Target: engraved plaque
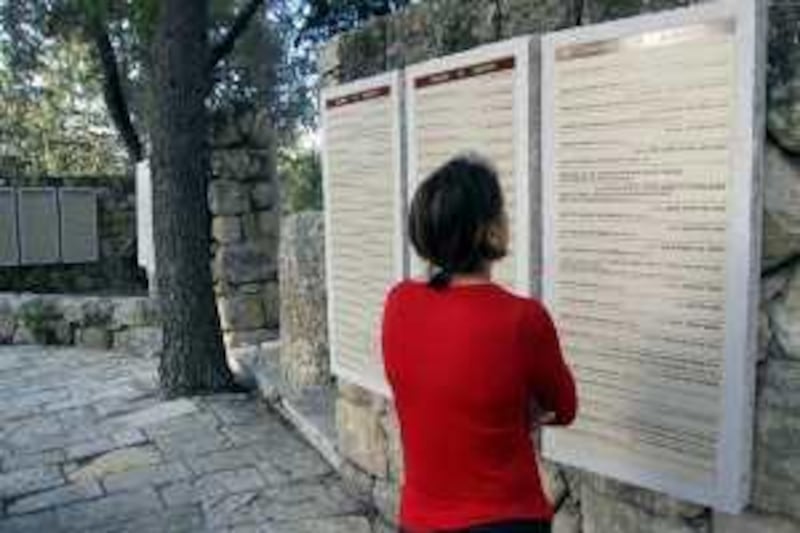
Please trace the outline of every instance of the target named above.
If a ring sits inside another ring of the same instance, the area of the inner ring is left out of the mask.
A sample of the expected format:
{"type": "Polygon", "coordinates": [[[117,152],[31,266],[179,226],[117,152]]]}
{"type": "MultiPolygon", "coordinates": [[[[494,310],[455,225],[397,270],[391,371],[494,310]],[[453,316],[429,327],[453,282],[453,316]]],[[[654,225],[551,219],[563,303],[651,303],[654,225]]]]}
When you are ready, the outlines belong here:
{"type": "Polygon", "coordinates": [[[543,40],[543,158],[544,296],[560,331],[562,346],[579,383],[580,413],[573,427],[545,431],[544,454],[552,459],[727,511],[741,511],[748,496],[754,381],[754,348],[759,262],[758,145],[764,133],[755,129],[758,90],[756,71],[757,18],[751,1],[694,8],[556,33],[543,40]]]}
{"type": "Polygon", "coordinates": [[[52,188],[32,188],[18,188],[18,211],[21,263],[25,265],[46,264],[56,263],[60,261],[58,199],[56,189],[52,188]]]}
{"type": "MultiPolygon", "coordinates": [[[[509,219],[511,239],[509,255],[497,264],[494,277],[507,287],[526,294],[531,291],[530,268],[530,182],[530,159],[533,155],[529,141],[531,119],[529,74],[532,39],[525,37],[481,47],[462,53],[437,59],[409,67],[406,76],[406,106],[409,170],[409,199],[413,198],[416,188],[430,173],[455,156],[472,152],[489,160],[497,169],[509,219]]],[[[427,267],[412,251],[411,273],[415,276],[425,276],[427,267]]]]}
{"type": "Polygon", "coordinates": [[[392,73],[327,89],[322,93],[323,145],[323,164],[325,195],[328,314],[332,369],[335,374],[375,392],[388,395],[389,389],[384,376],[380,338],[382,310],[386,294],[393,284],[403,276],[404,268],[403,226],[403,188],[400,155],[400,86],[398,73],[392,73]]]}
{"type": "Polygon", "coordinates": [[[59,192],[60,206],[62,263],[83,263],[98,261],[97,195],[96,190],[81,188],[60,188],[59,192]]]}
{"type": "Polygon", "coordinates": [[[16,196],[13,188],[0,188],[0,266],[14,266],[19,264],[19,252],[17,232],[16,196]]]}

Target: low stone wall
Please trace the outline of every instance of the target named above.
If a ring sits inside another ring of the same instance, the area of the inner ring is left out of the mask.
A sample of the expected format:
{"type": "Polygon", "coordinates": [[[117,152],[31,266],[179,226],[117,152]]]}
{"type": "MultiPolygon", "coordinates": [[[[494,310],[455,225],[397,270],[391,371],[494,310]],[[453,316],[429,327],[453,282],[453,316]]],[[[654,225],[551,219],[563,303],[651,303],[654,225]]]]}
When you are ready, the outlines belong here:
{"type": "Polygon", "coordinates": [[[76,346],[92,349],[117,350],[145,357],[157,356],[162,347],[162,334],[157,307],[153,300],[145,297],[94,297],[26,294],[0,295],[0,344],[32,344],[76,346]]]}
{"type": "MultiPolygon", "coordinates": [[[[756,419],[754,442],[754,479],[750,508],[741,516],[731,517],[712,510],[570,468],[545,465],[558,509],[554,527],[556,533],[709,533],[786,533],[800,531],[800,382],[800,148],[800,5],[790,0],[772,0],[771,7],[768,128],[769,134],[766,157],[761,316],[756,419]]],[[[429,0],[392,17],[378,20],[363,29],[339,37],[324,49],[321,64],[326,82],[346,81],[517,35],[530,34],[697,3],[689,0],[500,0],[429,0]]],[[[347,460],[341,469],[356,491],[373,502],[388,524],[396,517],[398,488],[402,475],[399,433],[391,403],[358,387],[340,381],[336,409],[339,450],[347,460]]]]}
{"type": "Polygon", "coordinates": [[[135,184],[132,175],[116,176],[54,177],[45,178],[16,176],[0,179],[0,185],[15,187],[41,186],[46,187],[83,187],[96,189],[98,193],[97,215],[99,248],[99,260],[93,263],[0,267],[0,292],[14,292],[89,294],[144,295],[148,292],[146,273],[138,267],[137,258],[135,204],[135,184]]]}
{"type": "Polygon", "coordinates": [[[220,319],[226,345],[230,347],[253,345],[276,338],[278,334],[279,306],[277,271],[277,257],[280,225],[279,194],[276,175],[275,144],[268,118],[258,113],[246,113],[215,116],[213,123],[212,179],[208,192],[209,207],[212,214],[212,267],[220,319]]]}

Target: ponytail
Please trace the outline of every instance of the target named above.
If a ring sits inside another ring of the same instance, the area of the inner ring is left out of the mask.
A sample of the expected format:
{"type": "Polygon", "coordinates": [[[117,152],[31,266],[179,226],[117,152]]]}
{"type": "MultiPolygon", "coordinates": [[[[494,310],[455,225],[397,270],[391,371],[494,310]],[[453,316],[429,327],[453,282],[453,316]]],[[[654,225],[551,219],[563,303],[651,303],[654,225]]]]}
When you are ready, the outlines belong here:
{"type": "Polygon", "coordinates": [[[439,290],[446,288],[450,285],[453,276],[452,272],[448,269],[443,268],[439,268],[430,277],[428,282],[428,286],[434,289],[439,290]]]}

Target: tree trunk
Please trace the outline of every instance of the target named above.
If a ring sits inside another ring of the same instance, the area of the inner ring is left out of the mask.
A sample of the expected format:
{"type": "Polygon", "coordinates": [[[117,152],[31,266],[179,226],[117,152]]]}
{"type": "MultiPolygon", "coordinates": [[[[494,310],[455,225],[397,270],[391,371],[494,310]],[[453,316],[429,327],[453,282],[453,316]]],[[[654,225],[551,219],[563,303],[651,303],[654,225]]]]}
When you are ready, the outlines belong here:
{"type": "Polygon", "coordinates": [[[210,155],[207,112],[204,101],[208,82],[208,0],[195,0],[190,7],[183,0],[161,0],[152,54],[154,116],[151,124],[155,248],[157,265],[156,273],[159,299],[164,322],[164,349],[161,357],[160,376],[162,387],[168,397],[224,390],[233,387],[233,376],[227,366],[213,290],[210,262],[210,217],[207,201],[207,188],[210,177],[210,155]]]}

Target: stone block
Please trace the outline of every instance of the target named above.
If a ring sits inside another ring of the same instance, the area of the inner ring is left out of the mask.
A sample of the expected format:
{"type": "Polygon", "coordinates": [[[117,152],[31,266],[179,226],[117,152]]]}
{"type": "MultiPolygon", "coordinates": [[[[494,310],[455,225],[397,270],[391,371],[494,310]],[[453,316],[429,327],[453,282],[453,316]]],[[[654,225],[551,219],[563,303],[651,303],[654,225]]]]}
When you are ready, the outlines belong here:
{"type": "Polygon", "coordinates": [[[89,327],[77,330],[76,332],[75,345],[82,347],[92,349],[104,350],[110,348],[112,335],[105,327],[89,327]]]}
{"type": "Polygon", "coordinates": [[[800,361],[771,357],[764,364],[764,378],[760,393],[763,407],[783,409],[790,411],[800,412],[800,361]]]}
{"type": "Polygon", "coordinates": [[[146,326],[158,325],[160,319],[159,314],[157,301],[149,298],[119,298],[115,303],[111,324],[114,329],[120,329],[125,327],[146,326]]]}
{"type": "Polygon", "coordinates": [[[800,182],[800,156],[792,156],[772,143],[767,141],[765,157],[764,206],[765,213],[764,236],[764,260],[767,264],[782,260],[794,253],[800,252],[800,182]]]}
{"type": "Polygon", "coordinates": [[[399,425],[394,408],[390,407],[387,411],[381,418],[381,425],[387,440],[387,446],[389,473],[389,479],[399,482],[402,478],[404,467],[404,461],[401,436],[399,425]]]}
{"type": "Polygon", "coordinates": [[[245,239],[249,241],[256,242],[263,249],[273,254],[278,252],[280,233],[280,218],[278,210],[272,211],[260,211],[246,214],[242,217],[245,239]]]}
{"type": "Polygon", "coordinates": [[[400,493],[398,485],[394,483],[381,480],[378,480],[375,484],[373,491],[373,502],[381,518],[385,521],[397,523],[399,520],[399,501],[400,493]]]}
{"type": "Polygon", "coordinates": [[[212,225],[212,235],[215,240],[220,243],[230,243],[239,242],[242,237],[242,224],[241,219],[237,216],[219,216],[213,218],[212,225]]]}
{"type": "Polygon", "coordinates": [[[0,344],[13,344],[15,332],[17,327],[16,318],[11,308],[7,306],[0,307],[0,344]]]}
{"type": "Polygon", "coordinates": [[[210,183],[208,193],[208,198],[210,210],[213,215],[239,215],[249,210],[249,198],[243,185],[237,182],[230,180],[215,180],[210,183]]]}
{"type": "Polygon", "coordinates": [[[67,321],[76,323],[84,327],[99,326],[108,326],[113,320],[113,316],[115,308],[115,302],[108,299],[100,298],[92,298],[84,301],[77,305],[71,305],[67,302],[62,302],[61,307],[67,321]]]}
{"type": "Polygon", "coordinates": [[[338,473],[341,477],[344,484],[345,488],[349,494],[360,501],[371,503],[373,502],[373,489],[375,485],[375,478],[360,468],[350,461],[344,461],[338,471],[338,473]]]}
{"type": "Polygon", "coordinates": [[[256,295],[260,294],[264,291],[265,283],[249,283],[236,286],[234,292],[241,295],[256,295]]]}
{"type": "Polygon", "coordinates": [[[563,506],[553,518],[552,529],[552,533],[582,533],[582,522],[579,510],[568,506],[563,506]]]}
{"type": "Polygon", "coordinates": [[[539,471],[544,490],[550,501],[555,503],[560,502],[567,496],[569,488],[565,479],[558,465],[552,462],[540,458],[539,467],[539,471]]]}
{"type": "Polygon", "coordinates": [[[134,490],[161,485],[191,477],[191,472],[184,464],[177,462],[171,462],[169,463],[161,463],[148,465],[134,470],[111,474],[102,479],[102,484],[106,491],[110,493],[134,490]]]}
{"type": "Polygon", "coordinates": [[[342,454],[369,473],[380,478],[386,478],[388,471],[388,464],[386,438],[381,428],[379,414],[370,408],[352,403],[340,397],[337,401],[336,408],[336,421],[338,440],[342,454]]]}
{"type": "MultiPolygon", "coordinates": [[[[155,490],[148,488],[143,490],[130,492],[123,492],[98,499],[75,503],[56,510],[59,522],[66,531],[123,531],[123,524],[139,517],[150,515],[161,510],[162,506],[155,490]]],[[[142,529],[134,529],[134,531],[145,531],[142,529]]]]}
{"type": "Polygon", "coordinates": [[[98,497],[103,494],[102,490],[96,481],[91,480],[78,483],[71,484],[31,495],[14,501],[8,508],[8,512],[10,515],[33,512],[54,507],[68,505],[79,501],[86,500],[98,497]]]}
{"type": "Polygon", "coordinates": [[[256,216],[259,232],[265,242],[277,253],[280,235],[280,212],[276,209],[274,210],[262,210],[257,212],[256,216]]]}
{"type": "Polygon", "coordinates": [[[269,282],[264,285],[262,298],[266,323],[267,327],[273,329],[277,329],[280,322],[280,310],[281,306],[280,297],[279,286],[278,282],[269,282]]]}
{"type": "MultiPolygon", "coordinates": [[[[782,146],[796,154],[800,155],[800,69],[795,69],[789,78],[773,85],[769,91],[769,103],[767,117],[767,126],[770,133],[782,146]]],[[[800,52],[796,51],[790,56],[789,49],[780,49],[780,54],[790,60],[800,58],[800,52]]],[[[793,17],[790,15],[784,19],[788,23],[797,23],[797,14],[793,17]]],[[[779,19],[770,19],[770,26],[774,25],[779,19]]],[[[796,47],[797,45],[789,41],[786,45],[796,47]]],[[[783,9],[792,9],[792,5],[786,5],[783,9]]]]}
{"type": "Polygon", "coordinates": [[[250,180],[257,180],[270,181],[275,175],[275,161],[274,152],[271,148],[261,149],[249,149],[240,147],[228,149],[213,150],[211,159],[213,177],[221,179],[245,181],[250,180]]]}
{"type": "Polygon", "coordinates": [[[36,339],[32,331],[27,326],[23,325],[18,325],[14,333],[13,339],[13,343],[17,345],[28,345],[36,343],[36,339]]]}
{"type": "Polygon", "coordinates": [[[92,480],[100,480],[112,475],[144,468],[161,462],[162,458],[159,452],[154,446],[146,445],[110,451],[93,459],[72,472],[68,476],[71,482],[76,483],[88,482],[92,480]]]}
{"type": "Polygon", "coordinates": [[[230,443],[226,436],[214,427],[198,426],[200,427],[162,433],[154,433],[153,439],[165,458],[176,458],[200,455],[228,448],[230,443]]]}
{"type": "Polygon", "coordinates": [[[800,359],[800,268],[795,268],[795,272],[786,287],[782,295],[769,304],[768,309],[774,338],[780,346],[781,352],[790,358],[800,359]]]}
{"type": "Polygon", "coordinates": [[[279,332],[274,329],[257,329],[259,330],[239,331],[230,331],[223,334],[226,347],[233,348],[248,346],[256,346],[266,342],[273,341],[278,338],[279,332]]]}
{"type": "Polygon", "coordinates": [[[241,296],[233,296],[221,298],[218,301],[220,320],[223,331],[265,329],[266,322],[262,300],[258,295],[243,295],[241,296]]]}
{"type": "Polygon", "coordinates": [[[158,355],[163,348],[163,330],[159,327],[149,326],[147,327],[137,327],[127,328],[114,333],[114,338],[113,345],[114,349],[144,357],[154,357],[158,355]]]}
{"type": "Polygon", "coordinates": [[[360,516],[331,516],[333,517],[302,520],[286,523],[276,530],[276,533],[373,533],[373,528],[367,518],[360,516]]]}
{"type": "Polygon", "coordinates": [[[737,515],[715,512],[713,516],[713,526],[712,533],[795,533],[800,530],[800,520],[792,520],[786,517],[762,514],[752,511],[737,515]]]}
{"type": "Polygon", "coordinates": [[[260,181],[254,185],[251,191],[251,198],[256,208],[260,210],[269,210],[275,208],[278,203],[278,197],[277,188],[273,182],[260,181]]]}
{"type": "Polygon", "coordinates": [[[65,480],[57,466],[36,466],[38,467],[29,468],[0,474],[0,499],[8,499],[56,487],[64,484],[65,480]]]}
{"type": "Polygon", "coordinates": [[[189,399],[184,398],[160,403],[113,419],[113,423],[119,426],[123,429],[134,428],[140,428],[162,424],[173,419],[197,412],[198,408],[196,402],[189,399]]]}
{"type": "Polygon", "coordinates": [[[702,518],[706,511],[704,507],[691,503],[673,498],[662,493],[644,489],[608,478],[583,471],[580,476],[581,498],[586,490],[606,497],[612,500],[627,504],[648,514],[665,517],[676,517],[683,521],[692,522],[702,518]]]}
{"type": "Polygon", "coordinates": [[[259,463],[264,452],[257,446],[246,446],[220,450],[199,456],[190,456],[185,458],[185,462],[194,473],[199,476],[221,471],[229,471],[254,465],[259,463]]]}
{"type": "Polygon", "coordinates": [[[122,447],[109,437],[94,438],[86,441],[71,445],[66,450],[66,457],[72,461],[80,461],[109,452],[122,447]]]}
{"type": "Polygon", "coordinates": [[[634,505],[630,500],[617,498],[594,490],[590,487],[584,484],[581,491],[581,512],[583,519],[583,533],[641,533],[644,527],[648,533],[707,533],[710,527],[710,520],[701,514],[693,519],[675,514],[666,515],[649,513],[647,509],[634,505]]]}
{"type": "Polygon", "coordinates": [[[64,531],[62,526],[59,522],[55,512],[51,510],[45,510],[26,514],[11,516],[3,518],[0,522],[0,530],[4,533],[28,533],[59,532],[64,531]]]}
{"type": "Polygon", "coordinates": [[[770,406],[761,401],[758,407],[756,419],[756,430],[754,448],[754,467],[752,502],[757,509],[772,513],[783,514],[800,519],[800,448],[797,444],[800,440],[800,418],[794,409],[784,409],[770,406]]]}
{"type": "Polygon", "coordinates": [[[363,387],[348,382],[342,379],[339,379],[338,384],[339,393],[341,397],[354,404],[365,406],[370,406],[373,402],[373,394],[363,387]]]}
{"type": "Polygon", "coordinates": [[[61,346],[68,346],[74,344],[74,331],[70,323],[61,320],[52,325],[52,339],[55,344],[61,346]]]}
{"type": "Polygon", "coordinates": [[[234,244],[221,246],[218,251],[213,262],[214,279],[219,280],[224,280],[229,283],[238,284],[275,280],[277,271],[275,254],[267,251],[252,243],[234,244]]]}

